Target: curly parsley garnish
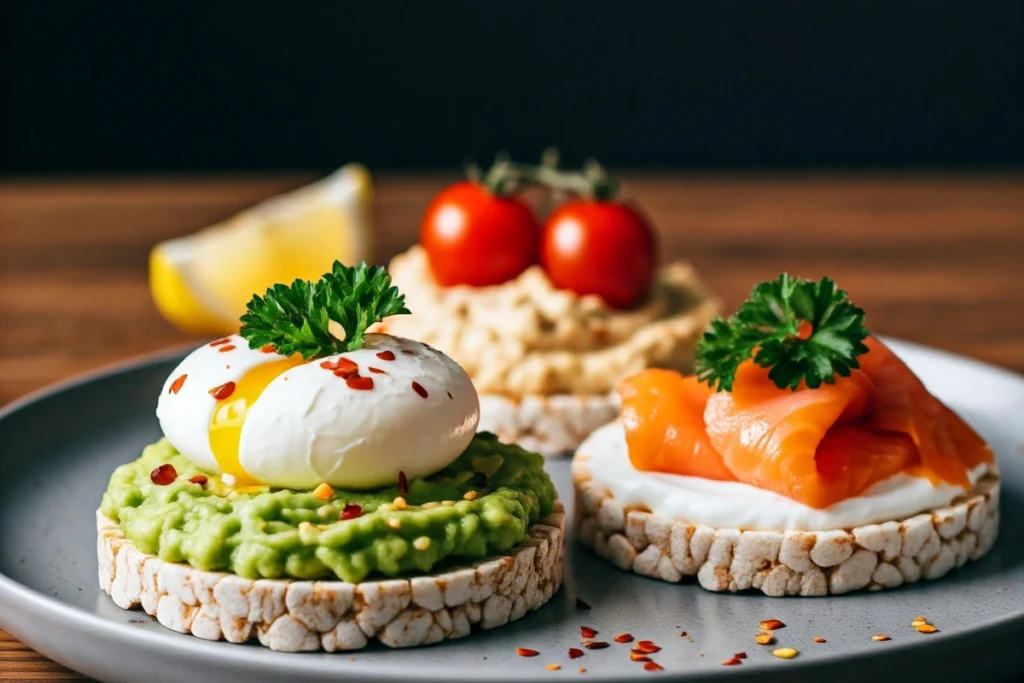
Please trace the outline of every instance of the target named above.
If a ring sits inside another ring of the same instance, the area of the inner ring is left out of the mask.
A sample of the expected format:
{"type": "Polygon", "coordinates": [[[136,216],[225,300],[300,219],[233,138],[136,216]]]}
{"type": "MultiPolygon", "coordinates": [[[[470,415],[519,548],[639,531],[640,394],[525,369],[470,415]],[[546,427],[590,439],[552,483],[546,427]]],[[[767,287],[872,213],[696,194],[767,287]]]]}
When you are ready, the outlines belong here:
{"type": "Polygon", "coordinates": [[[718,391],[731,391],[738,365],[751,358],[761,367],[769,368],[769,378],[778,387],[794,390],[802,384],[812,388],[834,383],[837,376],[848,377],[852,370],[859,367],[858,356],[869,351],[862,341],[869,335],[863,324],[864,311],[850,302],[846,292],[838,289],[829,277],[813,282],[783,273],[778,279],[757,284],[750,297],[729,320],[715,319],[698,344],[696,355],[696,374],[699,379],[718,391]]]}
{"type": "Polygon", "coordinates": [[[247,305],[247,311],[241,318],[240,335],[248,341],[251,349],[272,345],[279,354],[289,356],[298,353],[306,359],[331,355],[362,348],[366,330],[375,323],[389,316],[409,313],[404,304],[404,296],[392,285],[389,273],[382,266],[369,266],[364,262],[354,268],[335,262],[331,271],[315,282],[297,279],[290,285],[278,284],[268,289],[263,297],[256,295],[247,305]],[[344,340],[338,339],[328,328],[332,320],[344,330],[344,340]]]}

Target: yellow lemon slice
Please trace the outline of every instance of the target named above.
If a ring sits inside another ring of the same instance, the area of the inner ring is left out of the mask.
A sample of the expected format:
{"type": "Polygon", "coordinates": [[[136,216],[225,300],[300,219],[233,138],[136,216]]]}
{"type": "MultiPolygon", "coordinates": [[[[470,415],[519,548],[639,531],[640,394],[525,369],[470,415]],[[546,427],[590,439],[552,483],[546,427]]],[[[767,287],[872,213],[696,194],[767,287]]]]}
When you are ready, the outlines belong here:
{"type": "Polygon", "coordinates": [[[253,294],[262,294],[275,283],[287,283],[297,278],[316,279],[330,270],[335,259],[351,265],[370,257],[372,182],[368,171],[361,165],[349,164],[322,180],[289,193],[269,199],[226,220],[190,235],[160,243],[152,250],[150,258],[150,287],[155,302],[162,315],[179,328],[195,333],[224,334],[237,331],[240,317],[253,294]]]}

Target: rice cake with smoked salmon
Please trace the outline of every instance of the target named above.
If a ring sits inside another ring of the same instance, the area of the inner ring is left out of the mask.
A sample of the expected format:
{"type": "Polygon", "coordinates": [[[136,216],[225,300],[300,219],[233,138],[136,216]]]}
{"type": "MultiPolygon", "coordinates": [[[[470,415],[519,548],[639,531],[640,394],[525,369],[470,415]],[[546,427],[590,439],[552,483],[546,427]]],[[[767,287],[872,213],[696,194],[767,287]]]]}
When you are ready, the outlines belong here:
{"type": "Polygon", "coordinates": [[[576,534],[583,545],[621,569],[675,583],[694,576],[705,590],[735,592],[754,589],[771,596],[797,595],[806,596],[834,595],[861,589],[878,590],[941,577],[954,568],[982,557],[990,550],[998,535],[1000,480],[997,472],[989,472],[966,493],[946,505],[904,518],[848,528],[820,530],[748,530],[732,527],[715,527],[654,515],[646,506],[619,502],[606,487],[592,481],[592,453],[602,448],[615,448],[607,440],[606,427],[592,435],[580,448],[571,464],[576,498],[576,534]]]}
{"type": "Polygon", "coordinates": [[[962,419],[928,393],[918,378],[882,342],[870,337],[857,370],[822,387],[782,390],[770,382],[767,371],[749,360],[739,367],[731,392],[713,392],[695,379],[650,369],[623,382],[621,420],[597,431],[581,447],[572,465],[578,505],[577,527],[582,542],[621,568],[670,581],[692,574],[709,591],[760,590],[769,595],[827,595],[867,588],[880,589],[943,576],[955,567],[983,556],[997,539],[999,516],[999,475],[991,449],[962,419]]]}

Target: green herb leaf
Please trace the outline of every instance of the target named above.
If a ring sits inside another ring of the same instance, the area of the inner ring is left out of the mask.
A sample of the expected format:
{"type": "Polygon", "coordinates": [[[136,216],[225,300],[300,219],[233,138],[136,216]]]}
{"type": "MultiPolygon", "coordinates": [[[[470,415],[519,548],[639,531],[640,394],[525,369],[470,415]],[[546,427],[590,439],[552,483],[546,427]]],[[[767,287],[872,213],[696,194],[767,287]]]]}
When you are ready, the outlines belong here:
{"type": "Polygon", "coordinates": [[[783,273],[778,279],[757,285],[751,295],[727,321],[720,318],[714,320],[699,342],[696,355],[696,376],[718,391],[731,391],[738,366],[752,357],[758,365],[769,369],[769,378],[778,387],[794,390],[803,384],[811,388],[834,383],[837,376],[847,377],[859,364],[857,357],[869,350],[863,343],[869,332],[863,325],[864,311],[850,302],[846,292],[837,288],[833,281],[827,278],[812,282],[783,273]],[[809,327],[809,335],[800,328],[806,323],[809,327]]]}
{"type": "Polygon", "coordinates": [[[254,296],[247,306],[247,311],[241,318],[240,335],[248,341],[251,349],[271,345],[281,354],[288,356],[299,353],[306,359],[328,356],[362,347],[366,330],[372,325],[388,316],[409,313],[404,304],[404,297],[392,283],[386,268],[364,264],[352,268],[336,261],[331,271],[315,282],[297,279],[290,285],[278,284],[268,289],[264,297],[254,296]],[[331,334],[329,325],[332,320],[345,331],[344,341],[331,334]]]}

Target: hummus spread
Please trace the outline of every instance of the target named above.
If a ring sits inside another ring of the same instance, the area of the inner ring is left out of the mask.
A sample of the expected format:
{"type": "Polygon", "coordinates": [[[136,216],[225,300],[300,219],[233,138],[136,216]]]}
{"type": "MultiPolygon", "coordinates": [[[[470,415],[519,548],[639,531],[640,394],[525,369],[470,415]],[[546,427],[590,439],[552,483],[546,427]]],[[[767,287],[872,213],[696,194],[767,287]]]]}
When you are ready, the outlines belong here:
{"type": "Polygon", "coordinates": [[[446,353],[467,370],[479,392],[511,396],[565,394],[604,394],[614,391],[622,378],[648,367],[663,367],[686,372],[691,371],[695,344],[717,311],[717,304],[689,265],[678,261],[661,269],[647,301],[638,308],[627,310],[610,309],[597,295],[580,296],[570,291],[556,289],[539,266],[530,267],[514,280],[493,287],[441,286],[433,279],[423,248],[416,246],[395,258],[388,267],[395,285],[405,293],[408,308],[416,313],[389,318],[382,325],[388,333],[418,339],[446,353]]]}

